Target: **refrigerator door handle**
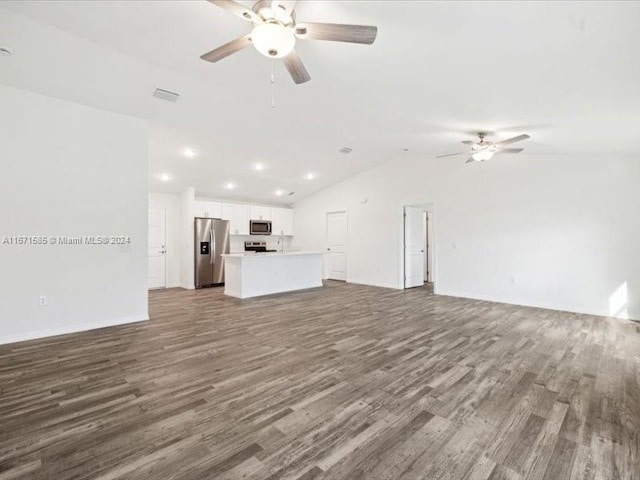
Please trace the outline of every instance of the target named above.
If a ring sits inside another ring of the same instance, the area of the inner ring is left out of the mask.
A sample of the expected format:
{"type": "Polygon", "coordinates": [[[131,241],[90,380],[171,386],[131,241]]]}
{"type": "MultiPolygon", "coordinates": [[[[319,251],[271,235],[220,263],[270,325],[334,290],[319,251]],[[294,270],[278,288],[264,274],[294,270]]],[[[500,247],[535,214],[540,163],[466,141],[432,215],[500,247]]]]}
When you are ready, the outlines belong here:
{"type": "Polygon", "coordinates": [[[216,240],[215,231],[213,227],[212,226],[211,233],[212,250],[211,263],[215,263],[216,251],[216,240]]]}
{"type": "Polygon", "coordinates": [[[210,231],[210,241],[211,245],[210,256],[210,264],[214,264],[215,250],[215,241],[214,237],[213,228],[211,228],[210,231]]]}

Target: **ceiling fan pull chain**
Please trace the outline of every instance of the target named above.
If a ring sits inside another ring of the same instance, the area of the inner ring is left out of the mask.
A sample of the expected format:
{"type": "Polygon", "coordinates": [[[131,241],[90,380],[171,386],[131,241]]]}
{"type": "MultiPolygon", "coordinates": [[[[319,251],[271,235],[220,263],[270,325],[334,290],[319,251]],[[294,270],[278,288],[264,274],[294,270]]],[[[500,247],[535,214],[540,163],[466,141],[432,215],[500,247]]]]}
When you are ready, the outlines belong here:
{"type": "Polygon", "coordinates": [[[276,105],[275,104],[275,85],[274,64],[276,62],[272,60],[271,65],[271,74],[270,78],[271,82],[271,109],[275,109],[276,105]]]}

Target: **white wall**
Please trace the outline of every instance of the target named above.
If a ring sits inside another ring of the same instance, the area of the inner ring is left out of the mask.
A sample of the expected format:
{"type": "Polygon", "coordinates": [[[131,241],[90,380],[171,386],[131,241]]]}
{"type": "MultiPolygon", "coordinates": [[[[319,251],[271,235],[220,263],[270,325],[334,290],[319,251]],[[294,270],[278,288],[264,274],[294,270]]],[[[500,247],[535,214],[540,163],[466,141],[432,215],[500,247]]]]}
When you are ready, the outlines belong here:
{"type": "Polygon", "coordinates": [[[180,236],[183,228],[181,214],[180,196],[173,194],[149,193],[149,207],[164,209],[166,216],[166,287],[169,288],[181,286],[181,241],[180,236]]]}
{"type": "Polygon", "coordinates": [[[0,243],[4,236],[30,235],[50,237],[55,236],[115,235],[130,236],[132,243],[127,246],[97,245],[16,246],[0,244],[0,344],[9,342],[100,327],[147,319],[147,189],[148,139],[146,123],[139,120],[6,87],[0,85],[0,243]],[[48,306],[39,306],[40,295],[47,295],[48,306]]]}
{"type": "Polygon", "coordinates": [[[195,289],[194,270],[194,226],[195,204],[195,189],[189,186],[180,196],[180,216],[182,228],[180,248],[181,254],[180,270],[181,286],[187,289],[195,289]]]}
{"type": "Polygon", "coordinates": [[[400,288],[402,284],[402,206],[434,202],[435,268],[437,293],[580,312],[640,319],[640,190],[637,186],[640,175],[638,158],[589,156],[573,157],[551,156],[528,156],[524,152],[516,156],[499,156],[487,163],[465,165],[463,161],[452,159],[437,160],[415,156],[398,157],[295,204],[296,242],[304,249],[325,249],[325,211],[348,209],[349,233],[347,279],[351,282],[400,288]]]}

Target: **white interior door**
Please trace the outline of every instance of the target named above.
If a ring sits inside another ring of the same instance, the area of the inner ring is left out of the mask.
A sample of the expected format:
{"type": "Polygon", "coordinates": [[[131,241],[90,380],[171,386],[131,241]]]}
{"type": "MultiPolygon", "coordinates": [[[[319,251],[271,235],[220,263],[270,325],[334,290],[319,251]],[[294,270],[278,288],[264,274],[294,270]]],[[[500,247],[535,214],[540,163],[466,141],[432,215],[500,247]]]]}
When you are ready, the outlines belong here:
{"type": "Polygon", "coordinates": [[[416,207],[405,207],[404,218],[405,260],[405,288],[409,288],[423,286],[424,282],[424,245],[425,239],[423,209],[416,207]]]}
{"type": "Polygon", "coordinates": [[[327,213],[327,271],[329,279],[346,281],[347,229],[347,213],[343,211],[341,212],[333,212],[327,213]]]}
{"type": "Polygon", "coordinates": [[[164,209],[158,208],[149,208],[149,233],[148,238],[149,244],[149,249],[148,253],[149,257],[148,265],[149,269],[148,282],[149,289],[161,288],[165,288],[166,284],[166,213],[164,209]]]}
{"type": "Polygon", "coordinates": [[[423,270],[424,274],[424,281],[429,283],[429,254],[430,256],[429,247],[429,219],[428,212],[423,211],[423,252],[424,266],[423,270]]]}

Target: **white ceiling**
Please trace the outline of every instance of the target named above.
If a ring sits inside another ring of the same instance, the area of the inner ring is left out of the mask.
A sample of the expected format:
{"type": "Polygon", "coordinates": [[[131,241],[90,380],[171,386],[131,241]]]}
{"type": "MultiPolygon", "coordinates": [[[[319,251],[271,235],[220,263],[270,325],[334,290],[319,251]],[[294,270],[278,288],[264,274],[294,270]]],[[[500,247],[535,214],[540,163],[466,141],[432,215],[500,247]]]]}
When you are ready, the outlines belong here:
{"type": "MultiPolygon", "coordinates": [[[[0,3],[0,43],[14,47],[13,57],[0,57],[0,83],[150,120],[150,189],[175,193],[193,185],[199,195],[274,203],[291,203],[365,169],[403,154],[405,146],[414,154],[432,156],[461,150],[459,142],[480,128],[494,131],[500,136],[529,132],[533,138],[523,145],[528,158],[550,153],[582,154],[640,153],[640,61],[640,2],[542,2],[298,1],[297,20],[378,25],[380,34],[372,46],[300,40],[297,49],[312,76],[311,83],[295,86],[280,63],[276,64],[275,110],[271,109],[270,61],[250,48],[213,65],[199,60],[200,54],[248,32],[249,24],[204,1],[7,1],[0,3]],[[151,98],[155,86],[176,91],[183,95],[175,105],[151,98]],[[188,145],[199,153],[195,159],[185,159],[179,152],[188,145]],[[297,192],[293,197],[275,197],[276,188],[297,192]],[[262,173],[251,169],[258,160],[268,166],[262,173]],[[174,178],[163,184],[157,175],[167,172],[174,178]],[[355,149],[349,156],[337,152],[345,145],[355,149]],[[231,193],[223,188],[231,180],[239,187],[231,193]],[[312,182],[302,178],[307,171],[318,174],[312,182]]],[[[519,161],[514,155],[498,161],[519,161]]],[[[459,163],[465,157],[441,160],[459,163]]]]}

